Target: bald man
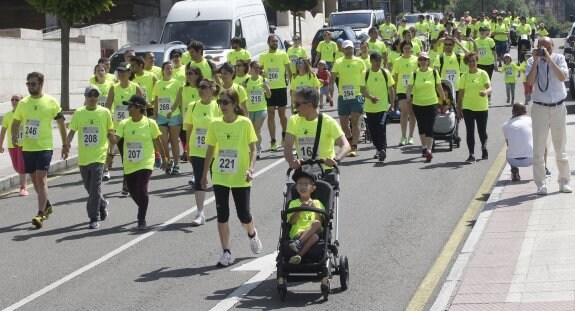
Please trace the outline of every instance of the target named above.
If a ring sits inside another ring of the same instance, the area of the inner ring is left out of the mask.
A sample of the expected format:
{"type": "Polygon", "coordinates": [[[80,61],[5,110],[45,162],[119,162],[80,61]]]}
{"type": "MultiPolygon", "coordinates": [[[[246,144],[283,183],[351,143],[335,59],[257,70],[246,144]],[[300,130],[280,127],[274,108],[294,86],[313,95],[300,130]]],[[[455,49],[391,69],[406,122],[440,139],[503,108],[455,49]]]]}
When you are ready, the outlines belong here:
{"type": "Polygon", "coordinates": [[[544,195],[548,193],[545,170],[544,157],[546,142],[550,130],[553,145],[555,152],[558,174],[559,191],[565,193],[571,193],[572,189],[569,184],[570,180],[570,170],[566,150],[566,119],[567,111],[564,103],[567,93],[564,83],[568,75],[568,67],[564,55],[553,53],[553,41],[548,37],[543,37],[538,40],[538,48],[532,50],[533,57],[528,60],[526,68],[527,83],[533,86],[532,99],[534,104],[531,111],[533,134],[533,171],[534,181],[537,187],[537,194],[544,195]]]}

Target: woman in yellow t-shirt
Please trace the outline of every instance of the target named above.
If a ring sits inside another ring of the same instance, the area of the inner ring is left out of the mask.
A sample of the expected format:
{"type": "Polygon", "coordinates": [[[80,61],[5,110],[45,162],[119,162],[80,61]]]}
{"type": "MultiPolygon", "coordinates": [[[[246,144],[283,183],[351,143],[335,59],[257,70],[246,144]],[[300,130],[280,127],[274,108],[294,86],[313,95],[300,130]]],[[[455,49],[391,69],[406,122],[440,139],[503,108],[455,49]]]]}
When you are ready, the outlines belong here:
{"type": "Polygon", "coordinates": [[[195,190],[194,194],[197,207],[197,214],[191,226],[197,226],[205,224],[204,208],[205,192],[201,187],[201,181],[204,167],[207,148],[206,140],[206,136],[209,125],[214,119],[221,116],[221,112],[214,97],[219,93],[219,87],[214,81],[207,79],[203,79],[198,82],[199,98],[191,103],[185,117],[184,124],[186,136],[185,140],[189,142],[188,150],[190,155],[190,162],[192,166],[194,179],[193,186],[195,190]]]}
{"type": "Polygon", "coordinates": [[[422,145],[422,156],[426,158],[426,162],[429,163],[433,157],[432,153],[433,141],[433,129],[438,106],[438,93],[443,103],[445,97],[441,83],[441,79],[437,70],[430,68],[430,58],[429,54],[425,52],[421,52],[418,57],[418,61],[419,69],[412,74],[408,83],[407,92],[407,96],[410,108],[413,112],[416,118],[420,137],[422,145]]]}
{"type": "MultiPolygon", "coordinates": [[[[413,111],[409,109],[408,102],[406,95],[406,90],[410,76],[417,68],[417,57],[412,54],[413,43],[409,40],[405,40],[399,45],[403,55],[394,61],[393,72],[393,77],[396,82],[396,94],[400,109],[400,126],[402,135],[400,141],[399,146],[403,146],[409,144],[413,144],[413,134],[415,127],[415,115],[413,115],[413,111]],[[407,130],[408,122],[409,120],[409,135],[407,135],[407,130]]],[[[405,36],[410,37],[406,32],[405,36]]]]}
{"type": "Polygon", "coordinates": [[[392,69],[393,71],[393,64],[395,60],[401,56],[401,52],[400,45],[401,41],[397,38],[392,44],[389,53],[387,61],[387,67],[391,73],[392,69]]]}
{"type": "Polygon", "coordinates": [[[114,85],[113,81],[106,79],[106,70],[104,64],[97,64],[94,68],[94,75],[93,79],[92,79],[94,83],[92,85],[96,86],[100,92],[100,95],[98,99],[98,103],[100,106],[105,107],[108,94],[110,89],[114,85]]]}
{"type": "Polygon", "coordinates": [[[233,81],[235,83],[239,85],[243,85],[243,84],[249,76],[248,74],[249,72],[249,65],[250,61],[238,60],[235,65],[236,73],[235,77],[233,81]]]}
{"type": "MultiPolygon", "coordinates": [[[[186,66],[186,82],[178,91],[173,108],[177,107],[181,107],[182,114],[182,119],[184,119],[190,104],[199,99],[198,85],[203,78],[201,70],[197,67],[192,67],[189,62],[186,66]]],[[[183,153],[181,158],[182,162],[187,162],[189,159],[185,126],[182,126],[179,137],[183,149],[183,153]]],[[[194,179],[192,178],[191,186],[194,184],[194,179]]]]}
{"type": "Polygon", "coordinates": [[[262,244],[258,236],[250,211],[249,201],[250,197],[251,182],[254,177],[254,168],[256,160],[256,147],[257,137],[251,122],[248,118],[244,117],[239,104],[239,94],[233,90],[227,90],[221,93],[217,102],[224,116],[211,122],[207,130],[206,142],[208,146],[201,184],[202,189],[206,189],[208,182],[208,173],[212,171],[212,180],[217,212],[218,230],[223,251],[218,261],[217,267],[226,267],[233,263],[233,258],[230,250],[229,209],[229,194],[231,190],[239,219],[246,231],[250,240],[251,251],[255,254],[261,253],[262,244]]]}
{"type": "Polygon", "coordinates": [[[267,101],[266,99],[271,97],[271,92],[268,81],[263,77],[261,75],[261,66],[258,61],[252,61],[250,64],[250,77],[245,80],[243,84],[248,96],[247,107],[248,116],[252,123],[258,139],[257,144],[257,159],[261,159],[261,139],[262,141],[261,130],[267,115],[267,101]]]}
{"type": "MultiPolygon", "coordinates": [[[[0,153],[4,153],[3,142],[7,134],[7,145],[13,168],[19,175],[20,187],[19,196],[28,196],[26,184],[26,178],[22,147],[23,146],[14,145],[12,142],[11,128],[13,119],[13,115],[16,108],[23,96],[21,95],[13,95],[11,99],[12,110],[5,114],[2,120],[2,126],[0,132],[0,153]]],[[[21,129],[18,135],[17,134],[19,144],[22,138],[22,131],[21,129]]]]}
{"type": "Polygon", "coordinates": [[[363,41],[360,45],[360,51],[359,56],[364,62],[366,66],[366,68],[370,68],[371,67],[370,58],[369,48],[368,41],[363,41]]]}
{"type": "Polygon", "coordinates": [[[488,110],[489,106],[488,101],[488,96],[493,92],[488,74],[483,70],[478,68],[478,53],[472,52],[464,57],[464,62],[469,68],[469,72],[463,74],[459,81],[459,95],[457,99],[457,114],[459,119],[464,119],[466,128],[466,139],[469,152],[469,156],[466,162],[471,163],[475,162],[474,150],[475,140],[475,123],[477,123],[477,130],[481,143],[482,159],[488,159],[488,152],[485,144],[487,140],[487,128],[488,110]]]}
{"type": "Polygon", "coordinates": [[[298,87],[307,86],[317,89],[318,93],[322,84],[312,70],[311,65],[308,60],[300,57],[296,62],[296,71],[291,78],[290,85],[291,102],[291,106],[293,114],[297,114],[297,110],[294,106],[294,95],[295,91],[298,87]]]}
{"type": "Polygon", "coordinates": [[[247,102],[247,95],[245,90],[242,84],[238,84],[234,82],[235,74],[235,68],[229,63],[224,63],[222,67],[219,70],[221,78],[221,88],[220,92],[227,90],[233,89],[238,93],[240,101],[240,106],[245,113],[247,110],[246,104],[247,102]]]}

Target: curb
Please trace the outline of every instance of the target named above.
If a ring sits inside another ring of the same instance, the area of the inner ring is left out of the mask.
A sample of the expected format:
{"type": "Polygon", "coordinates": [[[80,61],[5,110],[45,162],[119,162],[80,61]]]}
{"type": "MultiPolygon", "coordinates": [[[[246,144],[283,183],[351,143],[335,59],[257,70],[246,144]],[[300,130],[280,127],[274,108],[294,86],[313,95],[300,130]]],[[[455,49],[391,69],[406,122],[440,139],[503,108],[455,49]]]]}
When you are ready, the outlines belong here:
{"type": "MultiPolygon", "coordinates": [[[[78,155],[72,155],[66,160],[62,160],[52,161],[48,172],[48,176],[53,175],[62,171],[76,167],[78,163],[78,155]]],[[[2,193],[19,187],[19,174],[15,173],[4,178],[0,179],[0,193],[2,193]]],[[[27,177],[27,182],[30,182],[29,177],[27,177]]]]}

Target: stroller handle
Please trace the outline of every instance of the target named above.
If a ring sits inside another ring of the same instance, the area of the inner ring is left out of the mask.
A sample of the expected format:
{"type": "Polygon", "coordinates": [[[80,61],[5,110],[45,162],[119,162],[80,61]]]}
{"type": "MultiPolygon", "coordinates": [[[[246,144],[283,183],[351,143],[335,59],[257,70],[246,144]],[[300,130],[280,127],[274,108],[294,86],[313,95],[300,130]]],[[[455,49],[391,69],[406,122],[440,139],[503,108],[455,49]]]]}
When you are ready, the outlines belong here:
{"type": "MultiPolygon", "coordinates": [[[[300,164],[301,166],[306,165],[317,165],[321,168],[322,172],[322,175],[324,172],[325,174],[324,169],[321,165],[321,164],[325,164],[325,161],[322,159],[307,159],[309,160],[301,161],[300,164]]],[[[286,174],[289,179],[290,174],[295,170],[290,167],[289,169],[288,167],[286,174]]],[[[339,168],[337,164],[334,164],[333,169],[336,170],[336,173],[339,174],[339,168]]]]}

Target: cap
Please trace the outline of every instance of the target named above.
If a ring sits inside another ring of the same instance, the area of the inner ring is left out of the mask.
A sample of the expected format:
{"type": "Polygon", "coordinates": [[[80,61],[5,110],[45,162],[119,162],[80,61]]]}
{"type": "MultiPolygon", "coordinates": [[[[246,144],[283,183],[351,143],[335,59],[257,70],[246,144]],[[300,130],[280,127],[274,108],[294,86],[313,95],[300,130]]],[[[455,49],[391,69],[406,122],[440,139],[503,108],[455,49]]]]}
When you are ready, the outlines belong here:
{"type": "Polygon", "coordinates": [[[101,93],[100,90],[95,86],[91,85],[88,87],[86,87],[84,94],[85,97],[89,96],[92,92],[96,92],[99,97],[101,93]]]}
{"type": "Polygon", "coordinates": [[[309,178],[314,182],[316,181],[316,177],[313,175],[307,172],[302,170],[303,169],[297,169],[292,176],[293,181],[297,182],[300,178],[305,177],[309,178]]]}
{"type": "Polygon", "coordinates": [[[511,54],[509,53],[505,53],[503,57],[504,58],[508,57],[511,58],[511,54]]]}
{"type": "Polygon", "coordinates": [[[338,43],[342,44],[344,40],[342,38],[338,38],[336,41],[336,43],[338,43]]]}
{"type": "Polygon", "coordinates": [[[430,59],[430,57],[428,53],[426,52],[422,52],[418,54],[418,58],[420,57],[430,59]]]}
{"type": "Polygon", "coordinates": [[[118,66],[117,68],[116,66],[116,71],[129,71],[128,67],[128,63],[126,62],[121,62],[118,66]]]}
{"type": "Polygon", "coordinates": [[[128,101],[122,101],[123,105],[128,105],[128,106],[133,105],[140,106],[138,107],[145,108],[147,105],[146,99],[139,95],[132,95],[128,101]]]}
{"type": "Polygon", "coordinates": [[[354,47],[353,42],[349,40],[345,40],[344,42],[343,40],[342,47],[344,49],[350,47],[354,48],[352,47],[354,47]]]}
{"type": "Polygon", "coordinates": [[[479,29],[479,31],[489,31],[489,29],[485,26],[481,26],[479,29]]]}
{"type": "Polygon", "coordinates": [[[321,60],[317,63],[320,64],[327,65],[326,61],[325,60],[321,60]]]}

